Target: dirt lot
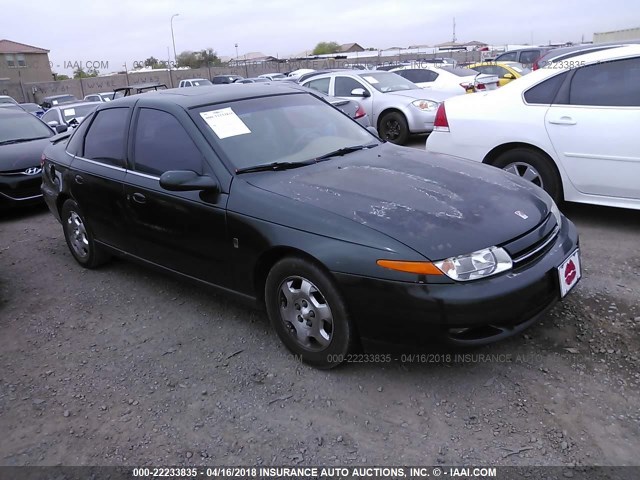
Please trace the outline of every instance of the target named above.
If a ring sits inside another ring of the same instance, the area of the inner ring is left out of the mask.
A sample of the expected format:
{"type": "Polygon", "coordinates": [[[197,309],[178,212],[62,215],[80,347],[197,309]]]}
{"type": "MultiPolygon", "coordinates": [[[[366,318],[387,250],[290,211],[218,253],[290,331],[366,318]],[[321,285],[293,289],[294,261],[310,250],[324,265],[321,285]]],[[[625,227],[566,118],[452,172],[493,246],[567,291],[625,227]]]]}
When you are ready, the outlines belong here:
{"type": "Polygon", "coordinates": [[[437,352],[424,363],[351,364],[327,373],[298,364],[281,346],[263,314],[232,303],[222,296],[121,260],[91,272],[75,264],[64,242],[61,227],[46,210],[38,209],[0,218],[0,465],[281,464],[297,465],[472,464],[509,465],[640,465],[640,339],[640,285],[639,212],[569,205],[564,212],[579,225],[585,276],[575,292],[525,335],[457,357],[455,352],[437,352]],[[449,353],[449,361],[435,361],[449,353]]]}

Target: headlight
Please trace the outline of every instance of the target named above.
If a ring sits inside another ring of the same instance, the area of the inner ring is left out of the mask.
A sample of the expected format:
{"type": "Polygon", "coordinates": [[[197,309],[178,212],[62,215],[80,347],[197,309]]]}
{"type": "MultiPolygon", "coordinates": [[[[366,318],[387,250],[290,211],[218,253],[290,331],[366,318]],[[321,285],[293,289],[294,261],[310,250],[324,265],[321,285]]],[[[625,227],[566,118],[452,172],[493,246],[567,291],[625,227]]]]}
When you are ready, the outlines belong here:
{"type": "Polygon", "coordinates": [[[432,263],[446,275],[452,279],[458,281],[469,281],[488,277],[503,272],[512,268],[512,261],[508,253],[502,247],[490,247],[470,254],[453,257],[432,263]]]}
{"type": "Polygon", "coordinates": [[[552,201],[551,212],[551,213],[555,218],[558,226],[561,226],[562,216],[561,218],[561,213],[555,202],[552,201]]]}
{"type": "Polygon", "coordinates": [[[412,105],[424,111],[429,111],[437,109],[439,103],[434,101],[428,100],[417,100],[412,102],[412,105]]]}

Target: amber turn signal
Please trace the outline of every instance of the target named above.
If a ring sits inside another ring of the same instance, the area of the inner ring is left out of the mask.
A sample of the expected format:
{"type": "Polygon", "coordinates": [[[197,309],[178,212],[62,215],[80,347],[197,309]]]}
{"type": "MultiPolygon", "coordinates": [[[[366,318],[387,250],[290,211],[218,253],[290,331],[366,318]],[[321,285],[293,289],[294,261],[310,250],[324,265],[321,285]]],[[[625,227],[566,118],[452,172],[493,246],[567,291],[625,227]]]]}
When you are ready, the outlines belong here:
{"type": "Polygon", "coordinates": [[[443,275],[443,272],[430,262],[401,261],[385,260],[377,260],[377,265],[388,269],[410,273],[426,275],[443,275]]]}

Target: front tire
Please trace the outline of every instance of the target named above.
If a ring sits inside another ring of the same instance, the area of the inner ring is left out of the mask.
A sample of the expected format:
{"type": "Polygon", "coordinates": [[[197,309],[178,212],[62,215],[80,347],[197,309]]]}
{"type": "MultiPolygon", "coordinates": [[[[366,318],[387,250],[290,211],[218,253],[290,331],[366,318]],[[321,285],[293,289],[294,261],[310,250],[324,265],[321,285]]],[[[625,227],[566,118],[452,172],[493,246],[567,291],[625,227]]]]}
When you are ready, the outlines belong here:
{"type": "Polygon", "coordinates": [[[311,262],[299,257],[287,257],[276,263],[267,276],[265,288],[265,300],[268,314],[274,329],[285,346],[293,353],[300,356],[302,361],[317,368],[326,369],[335,367],[344,361],[354,344],[355,332],[347,312],[345,304],[333,281],[317,266],[311,262]]]}
{"type": "Polygon", "coordinates": [[[109,259],[109,255],[96,244],[92,233],[79,207],[75,201],[69,199],[64,202],[61,211],[61,216],[65,238],[69,249],[75,260],[82,266],[89,269],[94,268],[104,263],[109,259]]]}
{"type": "Polygon", "coordinates": [[[503,153],[496,158],[491,164],[508,172],[519,176],[524,179],[529,181],[544,189],[553,199],[556,203],[560,203],[562,199],[562,191],[561,180],[556,170],[549,159],[543,154],[537,151],[526,148],[514,148],[503,153]]]}
{"type": "Polygon", "coordinates": [[[380,119],[378,130],[381,138],[395,144],[404,145],[408,140],[410,133],[406,119],[403,114],[396,112],[389,112],[380,119]]]}

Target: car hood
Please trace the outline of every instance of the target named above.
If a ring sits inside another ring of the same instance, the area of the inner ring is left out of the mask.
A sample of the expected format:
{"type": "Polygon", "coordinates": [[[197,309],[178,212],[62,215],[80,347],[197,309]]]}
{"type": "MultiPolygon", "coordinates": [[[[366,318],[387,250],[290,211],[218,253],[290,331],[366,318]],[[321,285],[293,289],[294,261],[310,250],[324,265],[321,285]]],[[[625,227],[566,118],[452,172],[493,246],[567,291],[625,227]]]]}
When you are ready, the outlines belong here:
{"type": "Polygon", "coordinates": [[[4,145],[0,145],[0,172],[19,170],[31,167],[39,167],[42,153],[49,143],[49,138],[45,138],[16,144],[4,145]]]}
{"type": "Polygon", "coordinates": [[[422,100],[443,101],[450,96],[444,93],[439,92],[435,90],[426,90],[423,88],[416,88],[418,89],[396,91],[394,92],[387,92],[384,94],[396,97],[403,97],[410,101],[417,100],[422,100]]]}
{"type": "Polygon", "coordinates": [[[431,260],[435,260],[468,253],[491,246],[503,244],[526,233],[541,223],[550,211],[551,201],[544,191],[535,186],[501,170],[475,162],[388,144],[384,144],[372,149],[360,151],[309,166],[280,172],[264,172],[247,175],[246,180],[256,187],[320,208],[381,232],[403,243],[431,260]]]}

